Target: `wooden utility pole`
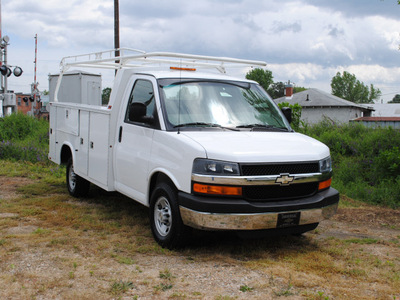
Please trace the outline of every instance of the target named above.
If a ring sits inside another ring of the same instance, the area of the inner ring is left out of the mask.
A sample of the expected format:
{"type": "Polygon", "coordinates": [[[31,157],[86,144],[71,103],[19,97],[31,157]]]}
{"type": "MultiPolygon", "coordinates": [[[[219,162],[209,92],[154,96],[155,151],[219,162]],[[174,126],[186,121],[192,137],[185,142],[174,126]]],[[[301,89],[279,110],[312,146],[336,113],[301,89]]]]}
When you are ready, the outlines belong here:
{"type": "MultiPolygon", "coordinates": [[[[120,46],[119,33],[119,0],[114,0],[114,39],[115,57],[121,56],[120,55],[120,51],[119,50],[120,46]]],[[[120,62],[118,61],[120,60],[116,60],[116,63],[120,62]]]]}

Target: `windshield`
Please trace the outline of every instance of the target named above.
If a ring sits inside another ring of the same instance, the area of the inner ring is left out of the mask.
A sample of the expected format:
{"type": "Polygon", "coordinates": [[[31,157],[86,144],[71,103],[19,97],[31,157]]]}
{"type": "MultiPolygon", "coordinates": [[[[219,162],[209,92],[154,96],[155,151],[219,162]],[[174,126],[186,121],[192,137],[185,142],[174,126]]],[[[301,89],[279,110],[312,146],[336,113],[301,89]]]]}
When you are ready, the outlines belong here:
{"type": "Polygon", "coordinates": [[[282,114],[265,91],[255,84],[251,84],[244,82],[214,81],[179,79],[174,80],[168,79],[158,81],[160,84],[160,92],[164,108],[164,113],[166,117],[167,129],[179,128],[208,127],[218,127],[241,130],[247,128],[251,130],[268,130],[278,129],[288,131],[290,127],[282,114]]]}

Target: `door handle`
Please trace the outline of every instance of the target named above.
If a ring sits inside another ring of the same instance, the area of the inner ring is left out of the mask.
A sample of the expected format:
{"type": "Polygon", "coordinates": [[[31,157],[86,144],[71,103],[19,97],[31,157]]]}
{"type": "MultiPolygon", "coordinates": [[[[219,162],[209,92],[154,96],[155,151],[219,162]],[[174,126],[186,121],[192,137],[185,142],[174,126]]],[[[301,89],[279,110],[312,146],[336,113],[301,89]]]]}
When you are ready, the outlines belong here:
{"type": "Polygon", "coordinates": [[[122,140],[122,134],[123,128],[124,127],[120,126],[119,131],[119,135],[118,140],[120,144],[122,140]]]}

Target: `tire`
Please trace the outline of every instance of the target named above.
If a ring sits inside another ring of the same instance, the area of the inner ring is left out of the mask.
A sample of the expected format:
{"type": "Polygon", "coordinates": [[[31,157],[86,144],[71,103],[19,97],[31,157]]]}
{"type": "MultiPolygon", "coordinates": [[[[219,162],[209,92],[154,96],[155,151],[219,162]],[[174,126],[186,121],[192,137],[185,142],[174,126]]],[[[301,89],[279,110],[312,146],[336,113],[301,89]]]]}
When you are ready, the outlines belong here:
{"type": "Polygon", "coordinates": [[[82,197],[87,196],[90,186],[90,182],[81,177],[74,172],[74,168],[72,158],[69,160],[67,164],[66,171],[66,183],[69,194],[75,197],[82,197]]]}
{"type": "Polygon", "coordinates": [[[171,249],[179,248],[185,245],[190,228],[184,225],[181,218],[177,198],[177,194],[176,190],[166,183],[162,182],[155,187],[150,200],[150,211],[149,213],[151,228],[154,238],[161,247],[171,249]]]}

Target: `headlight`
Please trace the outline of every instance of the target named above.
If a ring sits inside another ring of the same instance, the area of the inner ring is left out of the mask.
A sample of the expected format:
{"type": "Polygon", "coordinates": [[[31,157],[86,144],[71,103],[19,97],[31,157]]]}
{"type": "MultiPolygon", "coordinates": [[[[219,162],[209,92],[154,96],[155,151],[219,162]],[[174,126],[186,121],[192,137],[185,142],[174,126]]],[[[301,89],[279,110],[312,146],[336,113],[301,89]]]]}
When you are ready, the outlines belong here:
{"type": "Polygon", "coordinates": [[[240,175],[239,170],[239,165],[236,163],[220,161],[215,160],[203,159],[195,159],[193,165],[192,172],[195,174],[223,176],[236,176],[240,175]]]}
{"type": "Polygon", "coordinates": [[[331,158],[330,156],[324,159],[319,161],[319,168],[321,173],[331,172],[332,170],[332,165],[331,158]]]}

